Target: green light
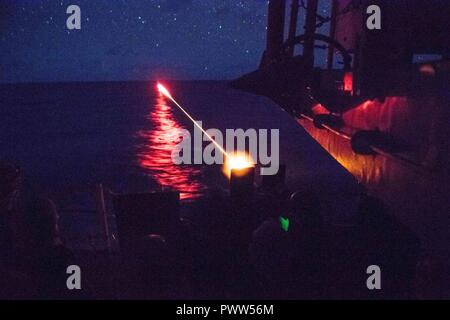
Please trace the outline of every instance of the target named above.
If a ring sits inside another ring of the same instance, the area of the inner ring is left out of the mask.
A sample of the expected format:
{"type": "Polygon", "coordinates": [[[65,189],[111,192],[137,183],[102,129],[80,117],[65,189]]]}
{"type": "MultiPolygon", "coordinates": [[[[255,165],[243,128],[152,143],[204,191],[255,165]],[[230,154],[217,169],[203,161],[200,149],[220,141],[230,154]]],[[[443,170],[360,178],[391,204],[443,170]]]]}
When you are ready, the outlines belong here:
{"type": "Polygon", "coordinates": [[[280,217],[280,224],[282,229],[286,232],[288,232],[289,228],[289,226],[290,222],[288,218],[280,217]]]}

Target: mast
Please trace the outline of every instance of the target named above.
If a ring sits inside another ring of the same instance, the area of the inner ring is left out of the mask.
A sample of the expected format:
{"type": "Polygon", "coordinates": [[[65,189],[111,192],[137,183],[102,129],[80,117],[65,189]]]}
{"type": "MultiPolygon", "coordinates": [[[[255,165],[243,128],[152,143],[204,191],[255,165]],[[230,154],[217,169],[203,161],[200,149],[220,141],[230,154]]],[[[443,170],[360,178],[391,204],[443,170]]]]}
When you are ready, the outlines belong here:
{"type": "MultiPolygon", "coordinates": [[[[288,39],[292,39],[295,38],[297,31],[298,18],[299,8],[299,0],[292,0],[291,8],[291,12],[289,30],[288,39]]],[[[291,58],[294,54],[294,46],[292,46],[289,50],[289,55],[291,58]]]]}
{"type": "MultiPolygon", "coordinates": [[[[338,9],[338,5],[337,1],[333,0],[331,0],[332,4],[331,18],[330,33],[330,38],[335,39],[336,27],[336,22],[338,9]]],[[[328,49],[327,63],[327,67],[330,71],[333,67],[334,59],[334,53],[335,49],[334,47],[330,45],[328,49]]]]}
{"type": "Polygon", "coordinates": [[[285,10],[286,4],[286,0],[270,0],[269,5],[268,17],[267,36],[267,42],[265,55],[264,55],[262,64],[265,65],[270,64],[270,63],[279,59],[281,53],[281,49],[284,41],[285,10]]]}
{"type": "Polygon", "coordinates": [[[318,8],[318,0],[308,0],[307,5],[307,10],[305,28],[305,32],[306,40],[304,44],[304,48],[303,55],[307,65],[312,68],[314,65],[314,36],[316,29],[316,15],[318,8]]]}

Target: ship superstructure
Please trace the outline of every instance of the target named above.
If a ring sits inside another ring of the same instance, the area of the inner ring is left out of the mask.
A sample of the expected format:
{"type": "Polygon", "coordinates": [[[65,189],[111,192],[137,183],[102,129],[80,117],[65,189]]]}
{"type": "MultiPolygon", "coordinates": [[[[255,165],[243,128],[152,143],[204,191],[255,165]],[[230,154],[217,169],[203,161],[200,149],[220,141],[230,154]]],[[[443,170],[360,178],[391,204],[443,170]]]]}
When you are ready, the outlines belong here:
{"type": "Polygon", "coordinates": [[[369,193],[385,201],[392,214],[421,238],[426,252],[444,264],[450,265],[450,168],[449,164],[450,94],[450,1],[387,0],[328,0],[329,16],[318,11],[319,0],[299,1],[271,0],[269,6],[267,36],[267,45],[258,70],[232,82],[234,87],[270,97],[295,118],[299,124],[368,189],[369,193]],[[375,4],[381,11],[381,29],[370,29],[367,23],[371,11],[367,9],[375,4]],[[318,32],[324,24],[328,24],[327,33],[318,32]],[[319,59],[322,55],[327,57],[321,64],[319,59]]]}

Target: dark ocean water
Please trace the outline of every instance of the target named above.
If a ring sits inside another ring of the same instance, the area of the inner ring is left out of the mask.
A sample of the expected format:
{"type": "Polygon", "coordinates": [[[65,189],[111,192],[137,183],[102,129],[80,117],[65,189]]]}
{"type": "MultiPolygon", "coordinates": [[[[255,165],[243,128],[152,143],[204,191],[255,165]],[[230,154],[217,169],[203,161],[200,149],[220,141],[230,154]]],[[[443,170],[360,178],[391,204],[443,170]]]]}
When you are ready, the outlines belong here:
{"type": "MultiPolygon", "coordinates": [[[[157,94],[154,82],[118,82],[108,83],[29,84],[0,86],[0,159],[12,162],[20,166],[24,173],[24,187],[28,192],[46,194],[63,202],[75,193],[90,190],[99,182],[115,192],[142,192],[157,189],[160,185],[177,189],[184,193],[186,198],[195,197],[211,187],[227,188],[227,180],[221,171],[221,166],[175,166],[169,160],[171,146],[167,144],[166,129],[174,127],[183,127],[192,131],[193,126],[182,112],[157,94]]],[[[280,159],[287,167],[287,183],[292,188],[306,181],[313,181],[323,193],[337,198],[343,184],[354,182],[349,174],[336,162],[283,110],[268,99],[231,89],[225,82],[167,82],[173,95],[206,128],[228,129],[247,128],[280,129],[280,159]]]]}

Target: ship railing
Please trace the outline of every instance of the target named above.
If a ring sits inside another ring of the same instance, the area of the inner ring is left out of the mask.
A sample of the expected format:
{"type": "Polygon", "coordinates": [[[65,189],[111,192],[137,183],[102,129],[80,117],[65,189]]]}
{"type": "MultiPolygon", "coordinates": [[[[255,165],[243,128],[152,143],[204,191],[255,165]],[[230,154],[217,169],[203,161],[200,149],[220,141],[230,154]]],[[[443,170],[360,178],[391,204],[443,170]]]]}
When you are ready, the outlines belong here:
{"type": "MultiPolygon", "coordinates": [[[[401,163],[405,165],[408,165],[420,170],[428,170],[424,165],[413,160],[405,156],[400,154],[396,154],[386,151],[379,147],[370,144],[370,147],[375,153],[390,159],[401,163]]],[[[351,141],[353,136],[353,135],[325,124],[321,124],[322,127],[328,131],[347,140],[351,141]]],[[[311,122],[314,122],[314,119],[312,117],[305,114],[299,114],[302,118],[311,122]]]]}
{"type": "Polygon", "coordinates": [[[111,254],[117,250],[117,238],[115,228],[115,216],[111,207],[111,197],[113,192],[102,184],[96,184],[94,188],[88,188],[71,192],[67,192],[63,194],[59,194],[58,198],[62,197],[66,201],[72,197],[81,195],[90,202],[88,206],[84,203],[75,203],[75,205],[64,205],[59,208],[62,238],[71,249],[83,251],[83,250],[94,251],[106,251],[111,254]]]}

